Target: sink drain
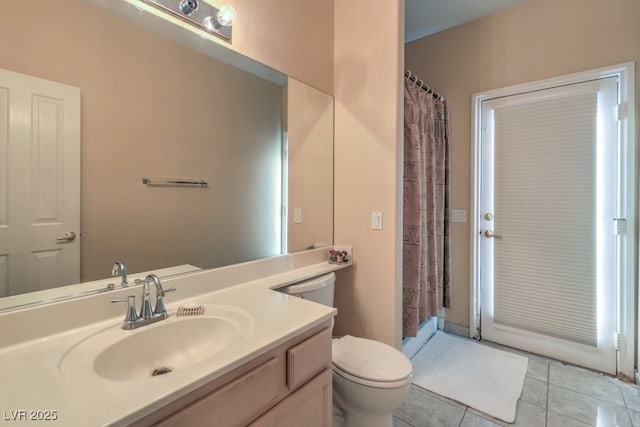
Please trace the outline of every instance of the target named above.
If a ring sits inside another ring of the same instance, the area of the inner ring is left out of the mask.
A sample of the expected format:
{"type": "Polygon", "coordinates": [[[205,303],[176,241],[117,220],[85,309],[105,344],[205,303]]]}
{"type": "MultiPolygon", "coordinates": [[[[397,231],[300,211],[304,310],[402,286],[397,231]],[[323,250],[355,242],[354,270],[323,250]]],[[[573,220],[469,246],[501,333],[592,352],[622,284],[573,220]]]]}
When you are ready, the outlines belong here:
{"type": "Polygon", "coordinates": [[[151,376],[153,377],[167,374],[173,371],[173,369],[169,367],[160,367],[162,368],[157,368],[152,371],[151,376]]]}

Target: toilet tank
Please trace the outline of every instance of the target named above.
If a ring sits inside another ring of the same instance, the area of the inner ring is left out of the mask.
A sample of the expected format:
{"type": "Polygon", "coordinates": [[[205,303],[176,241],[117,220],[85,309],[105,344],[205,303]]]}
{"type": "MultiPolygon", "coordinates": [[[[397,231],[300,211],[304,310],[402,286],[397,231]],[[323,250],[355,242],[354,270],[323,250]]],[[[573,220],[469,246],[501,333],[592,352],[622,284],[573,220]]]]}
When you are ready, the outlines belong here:
{"type": "Polygon", "coordinates": [[[333,305],[335,281],[335,274],[333,273],[328,274],[304,281],[279,289],[278,290],[288,294],[332,307],[333,305]]]}

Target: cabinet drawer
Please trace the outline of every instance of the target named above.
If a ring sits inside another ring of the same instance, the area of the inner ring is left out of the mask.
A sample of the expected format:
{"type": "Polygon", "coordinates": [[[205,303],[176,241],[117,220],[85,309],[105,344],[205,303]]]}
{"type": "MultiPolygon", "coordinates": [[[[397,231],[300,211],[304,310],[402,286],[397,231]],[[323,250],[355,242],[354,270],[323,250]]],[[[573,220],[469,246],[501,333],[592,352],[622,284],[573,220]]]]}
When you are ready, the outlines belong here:
{"type": "Polygon", "coordinates": [[[159,425],[168,426],[207,425],[232,426],[246,425],[250,421],[270,407],[280,399],[279,379],[278,358],[274,357],[259,366],[199,400],[191,404],[162,421],[159,425]]]}
{"type": "Polygon", "coordinates": [[[332,340],[331,328],[326,328],[298,344],[288,349],[286,353],[287,367],[287,386],[291,391],[303,384],[324,369],[331,366],[331,338],[332,340]]]}

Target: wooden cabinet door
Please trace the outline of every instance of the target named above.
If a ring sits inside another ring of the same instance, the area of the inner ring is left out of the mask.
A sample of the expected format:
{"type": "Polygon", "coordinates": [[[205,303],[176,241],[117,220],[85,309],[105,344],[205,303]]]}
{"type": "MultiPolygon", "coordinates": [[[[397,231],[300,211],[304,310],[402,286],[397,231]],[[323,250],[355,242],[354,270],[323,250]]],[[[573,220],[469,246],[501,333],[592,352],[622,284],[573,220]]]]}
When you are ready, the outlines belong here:
{"type": "Polygon", "coordinates": [[[310,381],[251,424],[252,427],[330,427],[332,423],[332,370],[327,368],[310,381]]]}

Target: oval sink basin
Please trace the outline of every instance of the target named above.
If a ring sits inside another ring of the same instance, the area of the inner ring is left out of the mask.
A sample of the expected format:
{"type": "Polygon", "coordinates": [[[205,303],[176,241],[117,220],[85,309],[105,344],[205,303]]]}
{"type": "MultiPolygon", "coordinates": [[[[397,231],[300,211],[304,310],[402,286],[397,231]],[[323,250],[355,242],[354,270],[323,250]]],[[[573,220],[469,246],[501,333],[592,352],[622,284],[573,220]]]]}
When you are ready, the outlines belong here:
{"type": "Polygon", "coordinates": [[[125,381],[141,380],[182,370],[196,365],[242,343],[252,328],[251,318],[245,312],[228,307],[212,309],[208,306],[204,316],[182,317],[171,316],[167,319],[129,331],[123,330],[115,326],[94,334],[77,344],[64,355],[60,363],[60,370],[65,375],[76,373],[87,368],[89,363],[97,375],[106,379],[125,381]]]}
{"type": "Polygon", "coordinates": [[[142,379],[162,373],[166,373],[198,363],[228,346],[236,335],[238,331],[234,324],[225,319],[205,317],[203,318],[185,318],[180,321],[163,324],[145,330],[143,326],[137,334],[125,338],[113,344],[99,354],[94,361],[94,367],[97,374],[105,378],[118,380],[129,379],[142,379]]]}

